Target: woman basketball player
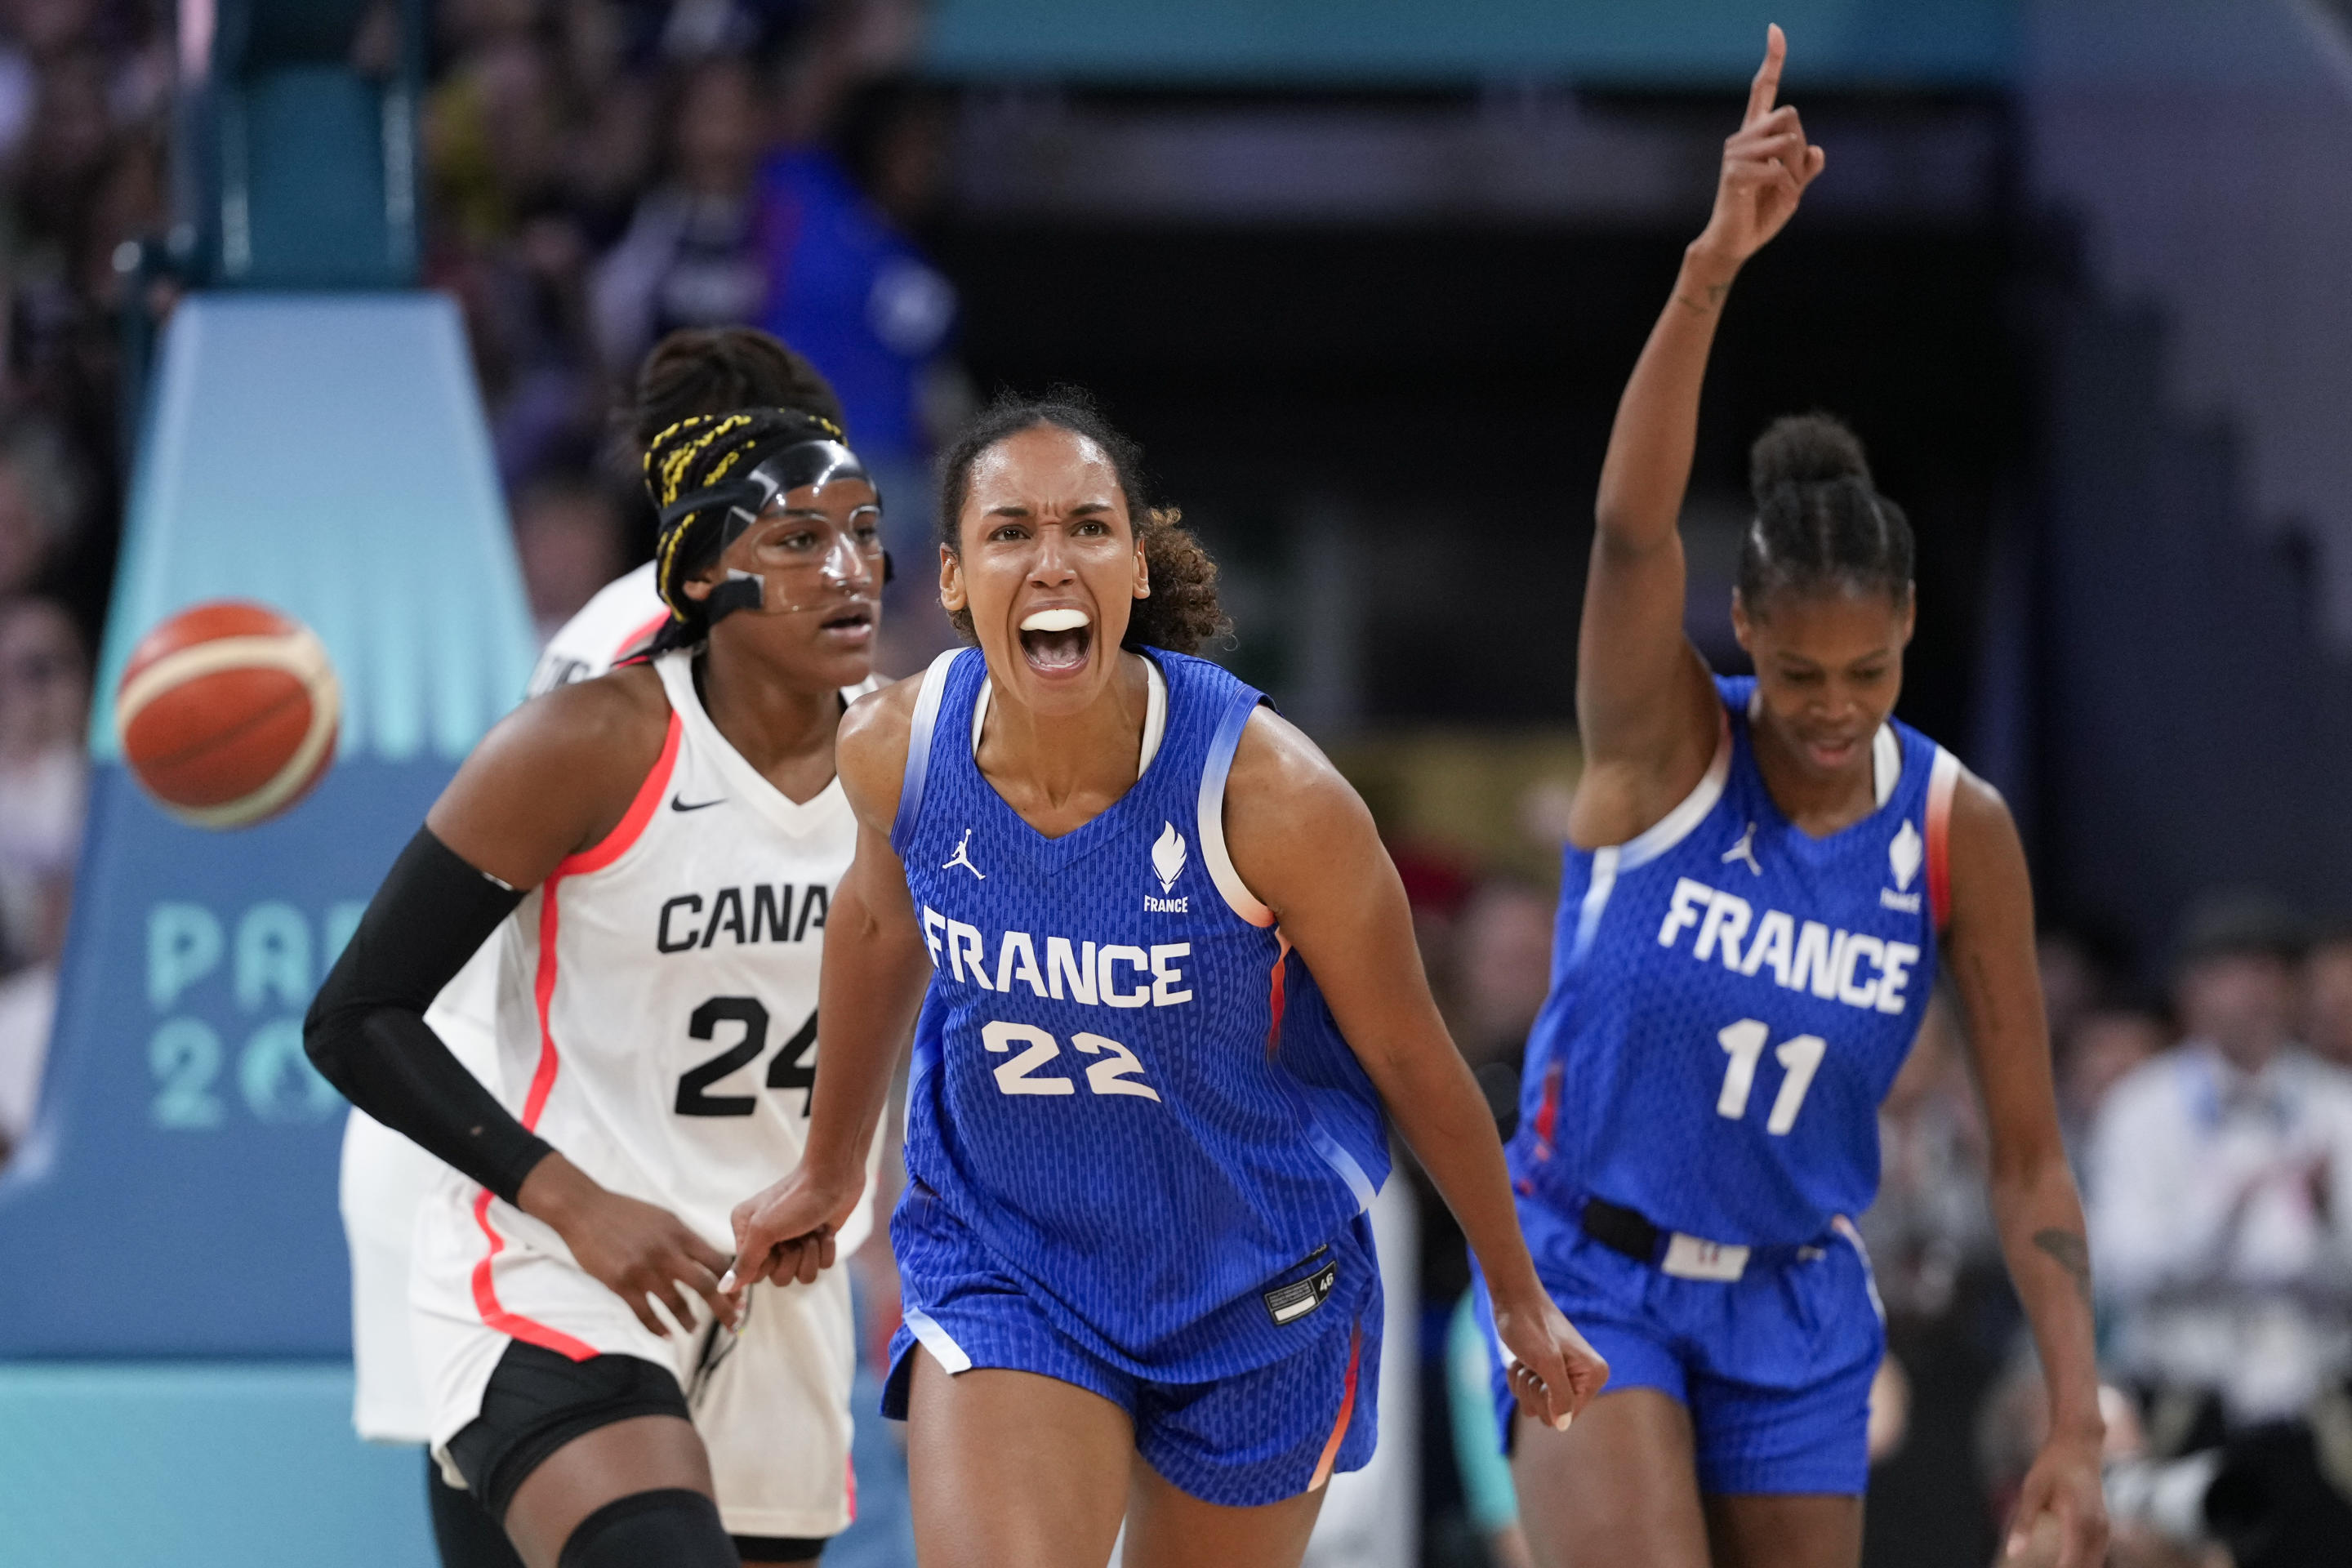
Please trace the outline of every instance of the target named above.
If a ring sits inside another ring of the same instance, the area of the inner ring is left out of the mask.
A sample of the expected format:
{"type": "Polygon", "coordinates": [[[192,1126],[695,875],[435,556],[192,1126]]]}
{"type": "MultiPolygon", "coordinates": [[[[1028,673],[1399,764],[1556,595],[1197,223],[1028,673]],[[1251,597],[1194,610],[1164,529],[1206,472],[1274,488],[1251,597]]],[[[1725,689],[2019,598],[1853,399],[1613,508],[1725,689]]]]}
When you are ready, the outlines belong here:
{"type": "Polygon", "coordinates": [[[877,497],[834,426],[800,413],[761,409],[688,419],[655,440],[646,466],[662,521],[656,583],[670,614],[649,662],[550,693],[504,721],[469,759],[393,870],[315,1003],[307,1035],[314,1062],[358,1105],[466,1176],[457,1224],[420,1226],[415,1268],[419,1358],[436,1392],[436,1453],[489,1509],[530,1566],[806,1562],[845,1523],[852,1331],[845,1289],[760,1292],[740,1301],[719,1296],[730,1202],[753,1176],[797,1156],[812,1073],[816,952],[854,833],[832,762],[844,691],[867,679],[881,574],[877,497]],[[497,1031],[504,1102],[466,1071],[423,1020],[425,1006],[502,922],[497,1031]]]}
{"type": "MultiPolygon", "coordinates": [[[[367,1441],[428,1446],[433,1425],[432,1395],[416,1363],[411,1331],[410,1265],[413,1238],[420,1222],[478,1236],[469,1213],[429,1201],[450,1170],[412,1142],[354,1110],[341,1149],[340,1203],[352,1263],[354,1426],[367,1441]]],[[[831,387],[807,360],[763,331],[740,326],[674,331],[651,350],[637,378],[627,437],[635,463],[660,432],[691,416],[760,406],[792,408],[839,426],[844,416],[831,387]]],[[[649,562],[608,584],[549,640],[528,684],[531,696],[598,676],[644,649],[671,617],[655,585],[656,563],[649,562]]],[[[477,1077],[495,1077],[497,978],[500,944],[494,936],[436,999],[426,1022],[477,1077]]],[[[448,1485],[428,1449],[425,1458],[429,1511],[443,1568],[520,1568],[509,1540],[471,1493],[448,1485]]]]}
{"type": "Polygon", "coordinates": [[[1309,742],[1218,667],[1183,655],[1220,625],[1208,559],[1171,514],[1147,510],[1132,448],[1079,399],[996,407],[948,455],[942,496],[941,602],[976,644],[856,707],[843,726],[839,756],[860,839],[829,928],[819,1100],[800,1169],[736,1213],[740,1278],[816,1279],[864,1188],[866,1154],[900,1041],[921,1006],[909,1093],[908,1190],[893,1223],[908,1324],[894,1342],[885,1413],[908,1419],[914,1521],[923,1563],[1100,1567],[1125,1517],[1129,1564],[1297,1564],[1331,1472],[1361,1467],[1373,1447],[1381,1305],[1366,1207],[1389,1167],[1382,1101],[1451,1202],[1496,1281],[1499,1331],[1522,1364],[1516,1385],[1538,1419],[1566,1423],[1607,1373],[1544,1294],[1517,1233],[1493,1121],[1429,998],[1401,884],[1362,804],[1309,742]]]}
{"type": "Polygon", "coordinates": [[[1912,540],[1901,512],[1876,493],[1854,437],[1825,416],[1781,420],[1757,443],[1752,460],[1757,515],[1746,536],[1732,619],[1756,678],[1716,679],[1684,635],[1685,565],[1676,530],[1711,338],[1738,267],[1783,226],[1824,159],[1776,94],[1785,45],[1775,26],[1739,132],[1727,142],[1716,204],[1624,392],[1603,469],[1580,638],[1578,707],[1587,768],[1573,806],[1550,994],[1528,1045],[1520,1128],[1509,1149],[1521,1219],[1547,1287],[1612,1363],[1612,1389],[1567,1433],[1504,1417],[1530,1542],[1544,1564],[1835,1568],[1860,1561],[1868,1391],[1885,1338],[1851,1216],[1870,1204],[1879,1173],[1875,1112],[1916,1034],[1942,959],[1962,1003],[1990,1119],[1993,1208],[2049,1380],[2053,1432],[2023,1489],[2017,1528],[2057,1534],[2073,1568],[2103,1561],[2100,1442],[2084,1224],[2060,1142],[2034,956],[2032,896],[2017,833],[2000,797],[1933,742],[1891,719],[1913,623],[1912,540]]]}

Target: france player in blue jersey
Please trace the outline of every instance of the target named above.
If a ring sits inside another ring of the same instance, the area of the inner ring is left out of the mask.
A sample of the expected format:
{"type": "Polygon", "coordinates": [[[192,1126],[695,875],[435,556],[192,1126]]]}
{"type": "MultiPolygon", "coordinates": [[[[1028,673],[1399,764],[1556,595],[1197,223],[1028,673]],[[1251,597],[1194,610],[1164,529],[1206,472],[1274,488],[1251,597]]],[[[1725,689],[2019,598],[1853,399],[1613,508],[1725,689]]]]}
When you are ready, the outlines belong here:
{"type": "Polygon", "coordinates": [[[862,824],[857,857],[829,912],[814,1116],[802,1168],[737,1211],[739,1275],[812,1278],[862,1183],[864,1154],[900,1042],[915,1028],[908,1121],[908,1189],[892,1226],[907,1304],[885,1407],[908,1420],[910,1489],[923,1563],[1100,1568],[1125,1518],[1129,1565],[1296,1565],[1331,1472],[1361,1467],[1374,1445],[1381,1307],[1367,1209],[1387,1171],[1389,1117],[1437,1182],[1486,1267],[1517,1399],[1539,1421],[1566,1424],[1607,1371],[1549,1299],[1517,1230],[1505,1163],[1477,1088],[1443,1029],[1420,968],[1402,888],[1361,802],[1313,746],[1240,680],[1185,653],[1221,626],[1208,557],[1139,491],[1134,449],[1080,401],[995,408],[949,454],[942,493],[941,600],[976,645],[853,709],[839,741],[839,772],[862,824]]]}
{"type": "Polygon", "coordinates": [[[1685,636],[1685,565],[1677,531],[1710,340],[1738,267],[1784,225],[1823,162],[1790,108],[1774,106],[1784,45],[1775,26],[1740,130],[1727,142],[1716,204],[1624,392],[1603,469],[1580,637],[1578,705],[1587,767],[1573,806],[1550,994],[1528,1042],[1519,1131],[1508,1151],[1524,1226],[1546,1285],[1613,1367],[1610,1390],[1566,1433],[1508,1419],[1525,1525],[1539,1562],[1575,1568],[1848,1568],[1860,1560],[1868,1390],[1884,1349],[1883,1326],[1852,1216],[1870,1204],[1878,1178],[1876,1110],[1913,1039],[1940,969],[1961,1003],[1990,1116],[1993,1211],[2050,1382],[2053,1435],[2024,1486],[2017,1526],[2079,1568],[2102,1561],[2100,1439],[2084,1219],[2060,1143],[2034,958],[2031,892],[2018,836],[2002,802],[1933,742],[1891,718],[1914,618],[1911,535],[1899,510],[1876,493],[1855,438],[1825,416],[1781,421],[1758,442],[1751,465],[1758,512],[1746,536],[1732,619],[1756,678],[1717,680],[1685,636]]]}

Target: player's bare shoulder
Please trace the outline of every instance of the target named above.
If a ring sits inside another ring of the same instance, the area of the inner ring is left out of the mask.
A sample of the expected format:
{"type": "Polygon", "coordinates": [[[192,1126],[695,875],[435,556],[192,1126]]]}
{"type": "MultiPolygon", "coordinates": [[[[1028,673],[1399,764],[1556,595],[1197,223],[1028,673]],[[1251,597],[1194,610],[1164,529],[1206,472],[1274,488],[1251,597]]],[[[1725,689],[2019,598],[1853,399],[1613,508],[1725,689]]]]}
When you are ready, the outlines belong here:
{"type": "Polygon", "coordinates": [[[858,698],[845,713],[836,738],[836,766],[845,794],[862,823],[886,834],[895,819],[907,763],[909,738],[923,679],[917,676],[898,680],[858,698]]]}
{"type": "Polygon", "coordinates": [[[1268,706],[1261,705],[1251,716],[1237,744],[1226,787],[1228,813],[1237,806],[1252,812],[1310,812],[1341,803],[1358,803],[1357,795],[1329,759],[1306,733],[1268,706]]]}
{"type": "Polygon", "coordinates": [[[1335,859],[1354,859],[1379,844],[1369,811],[1355,790],[1310,738],[1267,706],[1260,706],[1244,726],[1225,785],[1223,819],[1229,851],[1240,879],[1271,907],[1281,910],[1286,899],[1326,877],[1335,859]]]}
{"type": "Polygon", "coordinates": [[[640,663],[558,688],[524,702],[493,728],[476,755],[496,752],[534,767],[582,768],[593,776],[625,777],[633,784],[657,761],[667,739],[670,706],[656,672],[640,663]]]}
{"type": "MultiPolygon", "coordinates": [[[[502,719],[479,743],[426,819],[436,834],[461,854],[477,853],[476,863],[512,881],[512,877],[478,857],[503,852],[490,846],[534,844],[542,834],[551,835],[558,853],[581,847],[617,824],[644,779],[660,759],[668,732],[669,707],[656,673],[646,666],[632,666],[533,698],[502,719]]],[[[522,868],[533,858],[526,851],[501,865],[522,868]]]]}

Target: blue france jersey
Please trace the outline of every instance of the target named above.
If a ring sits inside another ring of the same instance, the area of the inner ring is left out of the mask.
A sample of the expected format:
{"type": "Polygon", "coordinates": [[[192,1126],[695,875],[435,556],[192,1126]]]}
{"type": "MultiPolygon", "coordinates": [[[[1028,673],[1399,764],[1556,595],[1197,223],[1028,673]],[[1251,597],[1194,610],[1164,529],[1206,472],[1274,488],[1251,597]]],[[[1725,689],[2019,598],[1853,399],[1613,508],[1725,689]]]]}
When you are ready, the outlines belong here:
{"type": "MultiPolygon", "coordinates": [[[[1212,663],[1150,649],[1166,689],[1163,736],[1136,784],[1107,811],[1063,837],[1045,838],[1006,805],[974,763],[975,713],[986,676],[982,655],[967,649],[935,662],[919,697],[894,836],[936,971],[917,1029],[908,1112],[907,1167],[1064,1331],[1117,1366],[1165,1382],[1202,1382],[1267,1364],[1355,1318],[1357,1302],[1307,1312],[1265,1292],[1327,1245],[1369,1205],[1388,1172],[1386,1125],[1375,1091],[1334,1024],[1311,974],[1233,870],[1223,831],[1224,783],[1244,725],[1264,698],[1212,663]]],[[[1341,1288],[1368,1294],[1376,1284],[1361,1268],[1341,1288]]]]}
{"type": "Polygon", "coordinates": [[[1723,679],[1725,738],[1703,784],[1667,817],[1626,845],[1567,852],[1551,989],[1528,1044],[1520,1126],[1507,1152],[1518,1193],[1572,1218],[1590,1195],[1637,1209],[1659,1227],[1732,1245],[1800,1244],[1820,1237],[1836,1215],[1857,1215],[1873,1201],[1880,1172],[1876,1112],[1917,1032],[1936,974],[1937,928],[1945,900],[1945,826],[1959,764],[1932,741],[1891,720],[1874,747],[1881,803],[1868,816],[1825,839],[1808,837],[1780,815],[1755,765],[1747,713],[1753,679],[1723,679]]]}

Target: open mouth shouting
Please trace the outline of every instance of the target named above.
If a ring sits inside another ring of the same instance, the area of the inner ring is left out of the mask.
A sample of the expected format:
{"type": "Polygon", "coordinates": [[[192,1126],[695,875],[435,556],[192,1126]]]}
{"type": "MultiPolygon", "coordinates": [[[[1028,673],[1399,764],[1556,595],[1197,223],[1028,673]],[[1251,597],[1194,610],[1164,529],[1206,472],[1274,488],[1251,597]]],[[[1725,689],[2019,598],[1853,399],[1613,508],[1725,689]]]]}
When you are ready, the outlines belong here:
{"type": "Polygon", "coordinates": [[[1066,675],[1083,668],[1087,660],[1094,635],[1092,618],[1084,611],[1071,606],[1034,610],[1020,622],[1019,634],[1022,651],[1031,668],[1046,675],[1066,675]]]}

